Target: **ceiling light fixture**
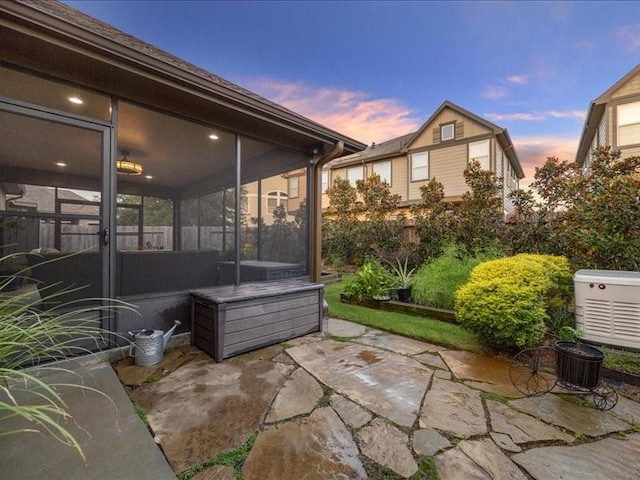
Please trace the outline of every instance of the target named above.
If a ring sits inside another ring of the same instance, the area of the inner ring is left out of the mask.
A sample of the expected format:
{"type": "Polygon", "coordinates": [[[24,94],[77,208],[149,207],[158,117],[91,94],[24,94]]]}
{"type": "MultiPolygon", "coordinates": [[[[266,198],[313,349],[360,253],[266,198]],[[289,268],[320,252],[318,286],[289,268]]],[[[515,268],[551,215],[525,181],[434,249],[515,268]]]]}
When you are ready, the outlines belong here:
{"type": "Polygon", "coordinates": [[[209,137],[210,139],[215,140],[219,139],[219,137],[215,134],[210,134],[209,137]]]}
{"type": "Polygon", "coordinates": [[[67,165],[66,163],[62,162],[56,162],[55,165],[59,167],[66,167],[67,165]]]}
{"type": "Polygon", "coordinates": [[[143,171],[142,165],[128,160],[127,156],[129,153],[129,151],[123,149],[122,152],[123,158],[117,161],[117,171],[119,174],[130,175],[141,175],[143,171]]]}
{"type": "Polygon", "coordinates": [[[151,175],[145,175],[145,178],[148,179],[153,179],[153,176],[151,175]]]}
{"type": "Polygon", "coordinates": [[[68,99],[70,102],[78,105],[83,104],[83,100],[77,97],[69,97],[68,99]]]}

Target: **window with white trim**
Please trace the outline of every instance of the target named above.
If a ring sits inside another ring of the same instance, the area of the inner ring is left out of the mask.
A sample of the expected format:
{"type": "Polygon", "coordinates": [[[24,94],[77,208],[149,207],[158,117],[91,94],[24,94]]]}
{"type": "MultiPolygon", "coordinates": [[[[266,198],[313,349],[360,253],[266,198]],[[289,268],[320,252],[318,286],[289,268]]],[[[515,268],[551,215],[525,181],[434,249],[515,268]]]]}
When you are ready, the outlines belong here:
{"type": "Polygon", "coordinates": [[[357,180],[363,180],[364,178],[363,170],[363,166],[356,166],[354,167],[349,167],[347,170],[347,179],[351,185],[355,187],[357,180]]]}
{"type": "Polygon", "coordinates": [[[267,213],[273,213],[278,206],[282,205],[286,212],[287,208],[287,200],[288,196],[287,193],[279,191],[272,191],[267,194],[267,213]]]}
{"type": "Polygon", "coordinates": [[[418,152],[411,155],[411,181],[428,180],[429,174],[429,152],[418,152]]]}
{"type": "Polygon", "coordinates": [[[441,141],[451,140],[455,138],[455,124],[451,123],[451,124],[442,125],[441,128],[441,141]]]}
{"type": "Polygon", "coordinates": [[[373,173],[379,175],[380,179],[385,182],[389,185],[391,185],[391,161],[385,161],[373,163],[372,168],[373,173]]]}
{"type": "Polygon", "coordinates": [[[329,188],[329,170],[322,170],[321,173],[321,193],[325,193],[329,188]]]}
{"type": "Polygon", "coordinates": [[[474,160],[479,162],[481,169],[486,170],[490,170],[489,151],[489,140],[483,140],[485,141],[474,142],[469,144],[469,163],[474,160]]]}
{"type": "Polygon", "coordinates": [[[288,180],[288,197],[291,198],[297,198],[299,195],[299,179],[298,175],[293,177],[289,177],[288,180]]]}
{"type": "Polygon", "coordinates": [[[618,147],[628,145],[640,144],[640,102],[634,102],[617,106],[617,111],[618,137],[617,139],[618,147]]]}

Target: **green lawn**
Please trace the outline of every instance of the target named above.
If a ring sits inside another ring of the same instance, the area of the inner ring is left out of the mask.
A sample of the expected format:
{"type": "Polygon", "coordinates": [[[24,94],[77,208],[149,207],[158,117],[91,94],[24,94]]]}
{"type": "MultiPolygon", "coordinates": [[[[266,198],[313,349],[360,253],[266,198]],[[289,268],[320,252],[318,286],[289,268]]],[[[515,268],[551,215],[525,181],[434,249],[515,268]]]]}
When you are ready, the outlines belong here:
{"type": "Polygon", "coordinates": [[[347,320],[430,343],[446,346],[451,348],[481,353],[485,353],[489,350],[476,336],[457,325],[422,317],[367,308],[340,302],[340,294],[350,280],[350,276],[343,276],[342,281],[326,285],[324,296],[329,305],[330,316],[336,318],[347,320]]]}

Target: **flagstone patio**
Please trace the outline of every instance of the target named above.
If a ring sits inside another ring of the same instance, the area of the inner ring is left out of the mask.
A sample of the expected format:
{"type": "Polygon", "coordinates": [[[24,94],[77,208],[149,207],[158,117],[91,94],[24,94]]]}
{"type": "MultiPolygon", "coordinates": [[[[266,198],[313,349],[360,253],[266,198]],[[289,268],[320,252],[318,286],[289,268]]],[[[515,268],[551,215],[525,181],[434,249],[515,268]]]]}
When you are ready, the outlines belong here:
{"type": "MultiPolygon", "coordinates": [[[[621,395],[618,405],[607,413],[568,400],[554,393],[522,398],[509,382],[509,363],[464,352],[457,352],[339,320],[328,319],[327,334],[314,334],[217,363],[210,357],[188,346],[168,352],[162,364],[142,374],[128,359],[115,365],[121,380],[131,388],[131,398],[146,410],[155,438],[176,473],[240,446],[254,434],[258,436],[240,471],[245,479],[322,478],[408,478],[417,473],[424,456],[431,456],[443,479],[471,479],[637,479],[640,462],[640,404],[621,395]],[[162,374],[158,381],[143,383],[153,372],[162,374]]],[[[215,466],[198,474],[195,479],[234,477],[232,468],[215,466]]]]}

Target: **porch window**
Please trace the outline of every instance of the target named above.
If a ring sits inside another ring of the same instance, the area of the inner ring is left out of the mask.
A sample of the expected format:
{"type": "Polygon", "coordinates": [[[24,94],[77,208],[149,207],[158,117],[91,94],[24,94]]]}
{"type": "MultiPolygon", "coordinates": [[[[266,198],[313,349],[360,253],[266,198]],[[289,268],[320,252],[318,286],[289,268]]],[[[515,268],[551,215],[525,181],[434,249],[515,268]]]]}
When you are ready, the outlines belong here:
{"type": "Polygon", "coordinates": [[[417,181],[428,180],[429,174],[429,152],[419,152],[411,154],[411,181],[417,181]]]}
{"type": "Polygon", "coordinates": [[[618,138],[618,147],[631,145],[640,144],[640,101],[617,106],[618,138]]]}

